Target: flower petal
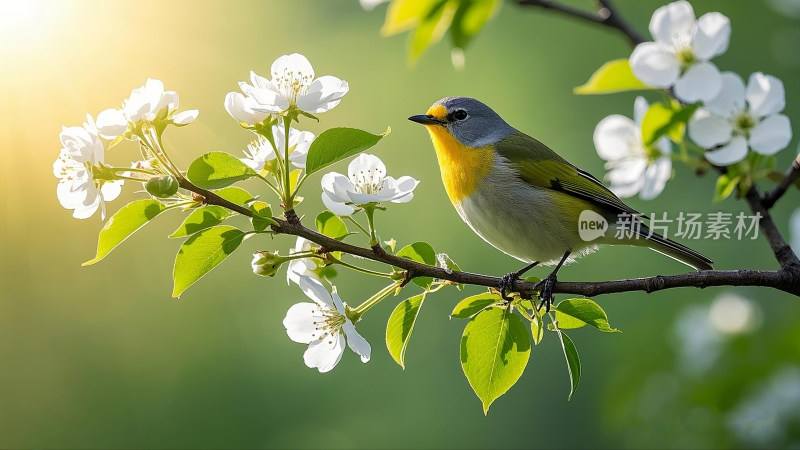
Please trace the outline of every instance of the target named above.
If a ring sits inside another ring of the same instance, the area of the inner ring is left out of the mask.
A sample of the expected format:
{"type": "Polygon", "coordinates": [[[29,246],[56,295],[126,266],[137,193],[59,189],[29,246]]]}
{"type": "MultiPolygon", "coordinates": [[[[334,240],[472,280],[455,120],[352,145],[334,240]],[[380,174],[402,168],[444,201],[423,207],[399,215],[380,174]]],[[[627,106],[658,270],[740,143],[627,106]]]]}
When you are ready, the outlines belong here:
{"type": "Polygon", "coordinates": [[[226,110],[232,118],[233,118],[238,122],[249,124],[257,123],[266,119],[269,115],[269,113],[259,112],[254,112],[250,106],[253,102],[240,93],[235,92],[231,92],[226,95],[224,105],[226,110]]]}
{"type": "Polygon", "coordinates": [[[743,81],[740,76],[732,72],[723,72],[721,75],[721,88],[719,94],[713,98],[704,102],[704,108],[722,117],[726,118],[735,116],[739,112],[743,111],[746,105],[745,101],[745,86],[743,81]]]}
{"type": "Polygon", "coordinates": [[[113,139],[122,134],[127,130],[128,122],[121,110],[113,109],[106,109],[98,114],[96,122],[96,126],[100,135],[101,136],[107,139],[113,139]]]}
{"type": "Polygon", "coordinates": [[[704,148],[712,148],[718,145],[728,142],[731,138],[733,131],[732,125],[726,120],[721,117],[711,113],[710,111],[701,108],[694,113],[688,124],[688,132],[689,136],[695,143],[704,148]]]}
{"type": "Polygon", "coordinates": [[[298,285],[305,295],[319,304],[327,307],[332,310],[334,307],[331,295],[319,280],[305,275],[300,275],[298,285]]]}
{"type": "Polygon", "coordinates": [[[192,122],[197,118],[199,114],[199,110],[193,109],[195,110],[189,110],[183,111],[172,116],[172,121],[177,125],[186,125],[192,122]]]}
{"type": "Polygon", "coordinates": [[[325,112],[333,108],[339,104],[342,98],[349,90],[349,84],[345,81],[332,76],[323,76],[313,81],[306,93],[298,96],[297,101],[297,106],[302,110],[313,113],[318,113],[325,112]]]}
{"type": "Polygon", "coordinates": [[[690,35],[690,33],[695,21],[695,14],[690,4],[686,1],[677,1],[661,7],[656,10],[653,14],[649,26],[649,30],[656,41],[665,44],[671,44],[676,40],[680,40],[690,35]]]}
{"type": "Polygon", "coordinates": [[[123,180],[117,180],[115,181],[107,182],[103,183],[100,190],[103,198],[106,201],[112,201],[116,199],[120,195],[123,182],[123,180]]]}
{"type": "Polygon", "coordinates": [[[325,174],[324,174],[321,180],[321,186],[324,193],[327,193],[332,201],[344,203],[351,201],[347,191],[354,191],[355,187],[348,177],[335,172],[330,172],[325,174]]]}
{"type": "Polygon", "coordinates": [[[750,147],[759,154],[768,155],[774,154],[788,146],[792,138],[792,132],[789,118],[781,114],[767,117],[751,130],[749,140],[750,147]]]}
{"type": "Polygon", "coordinates": [[[646,167],[647,169],[647,159],[644,157],[632,157],[624,160],[617,161],[610,166],[611,168],[607,176],[609,180],[612,184],[627,184],[644,178],[646,167]]]}
{"type": "Polygon", "coordinates": [[[308,344],[320,338],[315,322],[322,320],[323,316],[320,305],[314,303],[302,302],[294,305],[288,310],[283,322],[283,324],[290,339],[295,342],[304,344],[308,344]]]}
{"type": "Polygon", "coordinates": [[[289,55],[284,55],[275,60],[271,67],[271,73],[274,81],[277,78],[285,76],[292,76],[296,78],[301,77],[308,77],[309,83],[314,77],[314,71],[312,66],[306,57],[298,53],[294,53],[289,55]]]}
{"type": "Polygon", "coordinates": [[[324,206],[333,213],[338,216],[350,216],[355,212],[356,208],[346,204],[343,202],[339,202],[335,200],[330,197],[329,193],[323,192],[321,197],[323,202],[324,206]]]}
{"type": "Polygon", "coordinates": [[[722,54],[727,50],[731,33],[730,20],[722,14],[717,12],[712,12],[704,15],[698,19],[694,32],[693,49],[695,56],[699,59],[705,61],[722,54]]]}
{"type": "Polygon", "coordinates": [[[337,333],[332,336],[327,336],[323,339],[312,342],[304,354],[304,362],[310,368],[317,368],[320,373],[328,372],[334,368],[341,359],[344,350],[345,342],[345,336],[341,333],[337,333]]]}
{"type": "Polygon", "coordinates": [[[706,151],[704,156],[708,161],[717,166],[727,166],[738,162],[742,160],[746,157],[748,150],[746,140],[740,136],[736,136],[728,144],[717,150],[710,151],[706,151]]]}
{"type": "Polygon", "coordinates": [[[641,96],[637,96],[634,102],[634,113],[633,117],[635,124],[640,125],[646,113],[649,108],[649,104],[645,98],[641,96]]]}
{"type": "Polygon", "coordinates": [[[620,115],[611,115],[601,120],[596,127],[594,132],[593,139],[598,155],[603,159],[609,161],[613,161],[634,155],[644,154],[639,128],[634,121],[627,117],[620,115]]]}
{"type": "Polygon", "coordinates": [[[366,363],[370,360],[371,350],[370,344],[356,331],[355,327],[350,320],[347,320],[345,324],[342,325],[342,330],[346,336],[347,344],[356,354],[360,355],[362,363],[366,363]]]}
{"type": "Polygon", "coordinates": [[[645,178],[644,183],[640,191],[640,198],[643,200],[650,200],[656,198],[663,190],[672,173],[672,166],[670,157],[661,157],[649,166],[645,172],[645,178]]]}
{"type": "Polygon", "coordinates": [[[781,80],[775,77],[758,72],[752,74],[749,79],[746,92],[746,96],[750,111],[760,117],[776,114],[784,109],[785,105],[785,95],[784,86],[781,80]]]}
{"type": "Polygon", "coordinates": [[[674,53],[668,48],[663,45],[652,42],[645,42],[636,46],[629,59],[632,71],[637,78],[648,86],[667,88],[673,85],[680,74],[680,65],[674,53]]]}
{"type": "Polygon", "coordinates": [[[295,167],[305,169],[307,157],[311,144],[316,137],[313,133],[306,131],[296,133],[297,134],[290,139],[290,146],[294,146],[294,149],[290,155],[290,160],[295,167]]]}
{"type": "Polygon", "coordinates": [[[386,174],[386,166],[377,156],[365,153],[361,153],[349,163],[347,173],[351,181],[355,184],[358,184],[355,179],[361,179],[379,177],[382,179],[386,174]]]}
{"type": "Polygon", "coordinates": [[[693,65],[683,73],[675,83],[675,95],[681,100],[687,103],[694,103],[698,101],[706,101],[712,99],[718,95],[721,89],[721,76],[718,70],[714,64],[707,62],[703,62],[693,65]]]}

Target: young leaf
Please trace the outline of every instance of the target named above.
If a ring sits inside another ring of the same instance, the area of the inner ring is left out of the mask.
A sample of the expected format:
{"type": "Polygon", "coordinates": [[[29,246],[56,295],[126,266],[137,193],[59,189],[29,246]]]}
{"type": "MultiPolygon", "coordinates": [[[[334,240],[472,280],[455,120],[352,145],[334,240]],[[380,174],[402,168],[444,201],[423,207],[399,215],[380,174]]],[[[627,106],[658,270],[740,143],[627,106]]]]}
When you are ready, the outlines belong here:
{"type": "Polygon", "coordinates": [[[429,15],[431,10],[442,0],[393,0],[388,8],[386,18],[381,30],[381,35],[388,36],[396,34],[410,29],[417,25],[421,20],[429,15]]]}
{"type": "Polygon", "coordinates": [[[212,189],[218,189],[252,177],[257,176],[255,171],[230,154],[222,152],[212,152],[204,155],[192,162],[187,173],[187,178],[193,183],[201,188],[212,189]]]}
{"type": "Polygon", "coordinates": [[[410,35],[408,55],[409,55],[409,63],[414,63],[418,58],[429,46],[438,42],[449,27],[456,9],[456,4],[445,0],[438,0],[436,3],[425,16],[420,17],[420,21],[416,28],[410,35]]]}
{"type": "Polygon", "coordinates": [[[604,332],[620,332],[619,330],[610,327],[606,313],[598,304],[589,299],[581,298],[575,298],[562,301],[555,308],[555,318],[560,329],[568,329],[579,328],[587,324],[604,332]]]}
{"type": "Polygon", "coordinates": [[[580,95],[595,94],[604,94],[632,90],[651,89],[635,77],[630,66],[628,59],[618,59],[606,63],[602,66],[592,75],[587,83],[574,89],[573,92],[580,95]]]}
{"type": "Polygon", "coordinates": [[[359,129],[347,128],[331,128],[321,133],[311,144],[308,152],[306,164],[306,174],[309,175],[339,161],[368,149],[374,145],[390,132],[388,128],[383,134],[377,135],[359,129]]]}
{"type": "MultiPolygon", "coordinates": [[[[432,247],[427,242],[417,242],[404,247],[395,255],[409,259],[413,261],[430,265],[436,265],[436,254],[432,247]]],[[[424,289],[428,290],[433,282],[433,277],[416,277],[412,281],[424,289]]]]}
{"type": "Polygon", "coordinates": [[[271,225],[275,225],[279,224],[272,218],[272,211],[270,205],[267,203],[262,201],[258,201],[251,204],[249,208],[253,213],[255,215],[251,218],[251,222],[255,230],[261,232],[271,225]]]}
{"type": "Polygon", "coordinates": [[[730,174],[721,174],[716,181],[715,191],[713,199],[713,202],[718,202],[726,199],[732,194],[739,183],[741,179],[741,176],[733,176],[730,174]]]}
{"type": "Polygon", "coordinates": [[[660,138],[665,136],[674,142],[680,143],[683,139],[686,124],[696,109],[698,105],[690,105],[683,107],[678,104],[672,104],[668,105],[658,102],[651,105],[642,120],[641,129],[643,143],[647,146],[653,145],[660,138]]]}
{"type": "Polygon", "coordinates": [[[488,292],[468,297],[459,302],[452,311],[450,315],[451,318],[469,318],[492,305],[503,301],[499,295],[488,292]]]}
{"type": "Polygon", "coordinates": [[[221,225],[204,230],[193,235],[183,243],[176,257],[173,274],[174,286],[172,296],[177,298],[190,286],[223,261],[242,243],[245,233],[234,227],[221,225]]]}
{"type": "Polygon", "coordinates": [[[472,0],[460,2],[453,18],[450,30],[452,41],[454,47],[464,49],[483,27],[499,8],[501,1],[497,0],[472,0]]]}
{"type": "Polygon", "coordinates": [[[412,297],[398,304],[390,316],[387,324],[386,335],[386,344],[390,354],[395,361],[405,370],[405,364],[404,359],[408,344],[417,318],[421,307],[427,293],[423,293],[412,297]]]}
{"type": "Polygon", "coordinates": [[[96,256],[91,260],[87,261],[82,264],[84,266],[95,264],[101,260],[106,256],[115,248],[135,232],[166,209],[165,205],[154,199],[144,199],[131,202],[123,207],[110,217],[99,234],[96,256]]]}
{"type": "Polygon", "coordinates": [[[544,325],[542,317],[538,310],[539,309],[534,308],[534,314],[533,319],[531,322],[531,331],[534,345],[538,345],[543,338],[544,330],[544,325]]]}
{"type": "Polygon", "coordinates": [[[558,335],[561,342],[562,348],[566,361],[571,384],[570,392],[568,398],[569,401],[577,388],[580,380],[581,370],[580,359],[576,348],[571,339],[565,334],[558,329],[556,329],[558,335]]]}
{"type": "Polygon", "coordinates": [[[315,221],[318,232],[324,235],[338,240],[343,238],[349,234],[346,224],[337,216],[331,212],[326,210],[321,213],[317,216],[315,221]]]}
{"type": "Polygon", "coordinates": [[[491,308],[480,313],[470,320],[466,326],[461,341],[460,356],[462,368],[469,383],[482,402],[484,414],[487,414],[491,403],[510,389],[522,375],[530,357],[531,343],[527,328],[521,318],[505,308],[491,308]]]}
{"type": "Polygon", "coordinates": [[[218,225],[230,216],[231,212],[225,208],[220,206],[211,205],[195,209],[168,238],[176,238],[189,236],[199,231],[218,225]]]}
{"type": "MultiPolygon", "coordinates": [[[[460,273],[461,269],[450,257],[450,256],[445,253],[440,253],[436,255],[437,257],[437,262],[439,267],[446,269],[451,272],[456,271],[460,273]]],[[[460,283],[454,285],[460,291],[464,289],[464,284],[460,283]]]]}

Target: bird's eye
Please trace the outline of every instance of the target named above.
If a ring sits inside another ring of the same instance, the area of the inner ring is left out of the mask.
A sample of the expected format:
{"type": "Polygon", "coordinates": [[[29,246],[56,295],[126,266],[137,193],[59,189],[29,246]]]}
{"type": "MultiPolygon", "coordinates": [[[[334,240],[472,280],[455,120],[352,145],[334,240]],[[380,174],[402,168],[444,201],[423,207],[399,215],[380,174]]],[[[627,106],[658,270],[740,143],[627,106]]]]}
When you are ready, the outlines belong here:
{"type": "Polygon", "coordinates": [[[468,115],[466,111],[464,110],[457,110],[453,113],[453,117],[457,120],[464,120],[466,119],[468,115]]]}

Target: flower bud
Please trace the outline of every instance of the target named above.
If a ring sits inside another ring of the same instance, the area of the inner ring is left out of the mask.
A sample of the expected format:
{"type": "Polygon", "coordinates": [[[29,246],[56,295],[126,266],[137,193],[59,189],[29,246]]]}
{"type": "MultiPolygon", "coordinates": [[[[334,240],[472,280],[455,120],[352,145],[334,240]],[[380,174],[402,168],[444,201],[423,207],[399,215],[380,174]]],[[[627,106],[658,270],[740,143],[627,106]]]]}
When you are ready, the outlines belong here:
{"type": "Polygon", "coordinates": [[[278,252],[261,251],[257,251],[253,253],[254,257],[251,263],[254,274],[267,277],[273,277],[277,272],[281,264],[288,259],[279,255],[278,252]]]}
{"type": "Polygon", "coordinates": [[[152,178],[146,182],[145,186],[148,193],[158,198],[165,198],[174,195],[177,191],[179,186],[177,180],[171,176],[167,175],[152,178]]]}

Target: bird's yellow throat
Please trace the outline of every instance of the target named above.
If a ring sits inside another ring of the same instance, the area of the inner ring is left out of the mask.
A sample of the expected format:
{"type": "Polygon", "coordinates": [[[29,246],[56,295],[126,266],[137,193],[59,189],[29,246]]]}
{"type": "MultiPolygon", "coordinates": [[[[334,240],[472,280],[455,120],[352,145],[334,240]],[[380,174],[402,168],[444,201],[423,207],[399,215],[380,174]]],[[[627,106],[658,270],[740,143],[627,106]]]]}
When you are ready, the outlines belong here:
{"type": "Polygon", "coordinates": [[[462,199],[473,194],[477,187],[479,182],[485,178],[492,169],[494,161],[494,152],[490,147],[473,148],[465,146],[450,134],[448,130],[441,126],[435,125],[427,125],[437,156],[443,182],[449,198],[454,205],[458,205],[462,199]]]}

